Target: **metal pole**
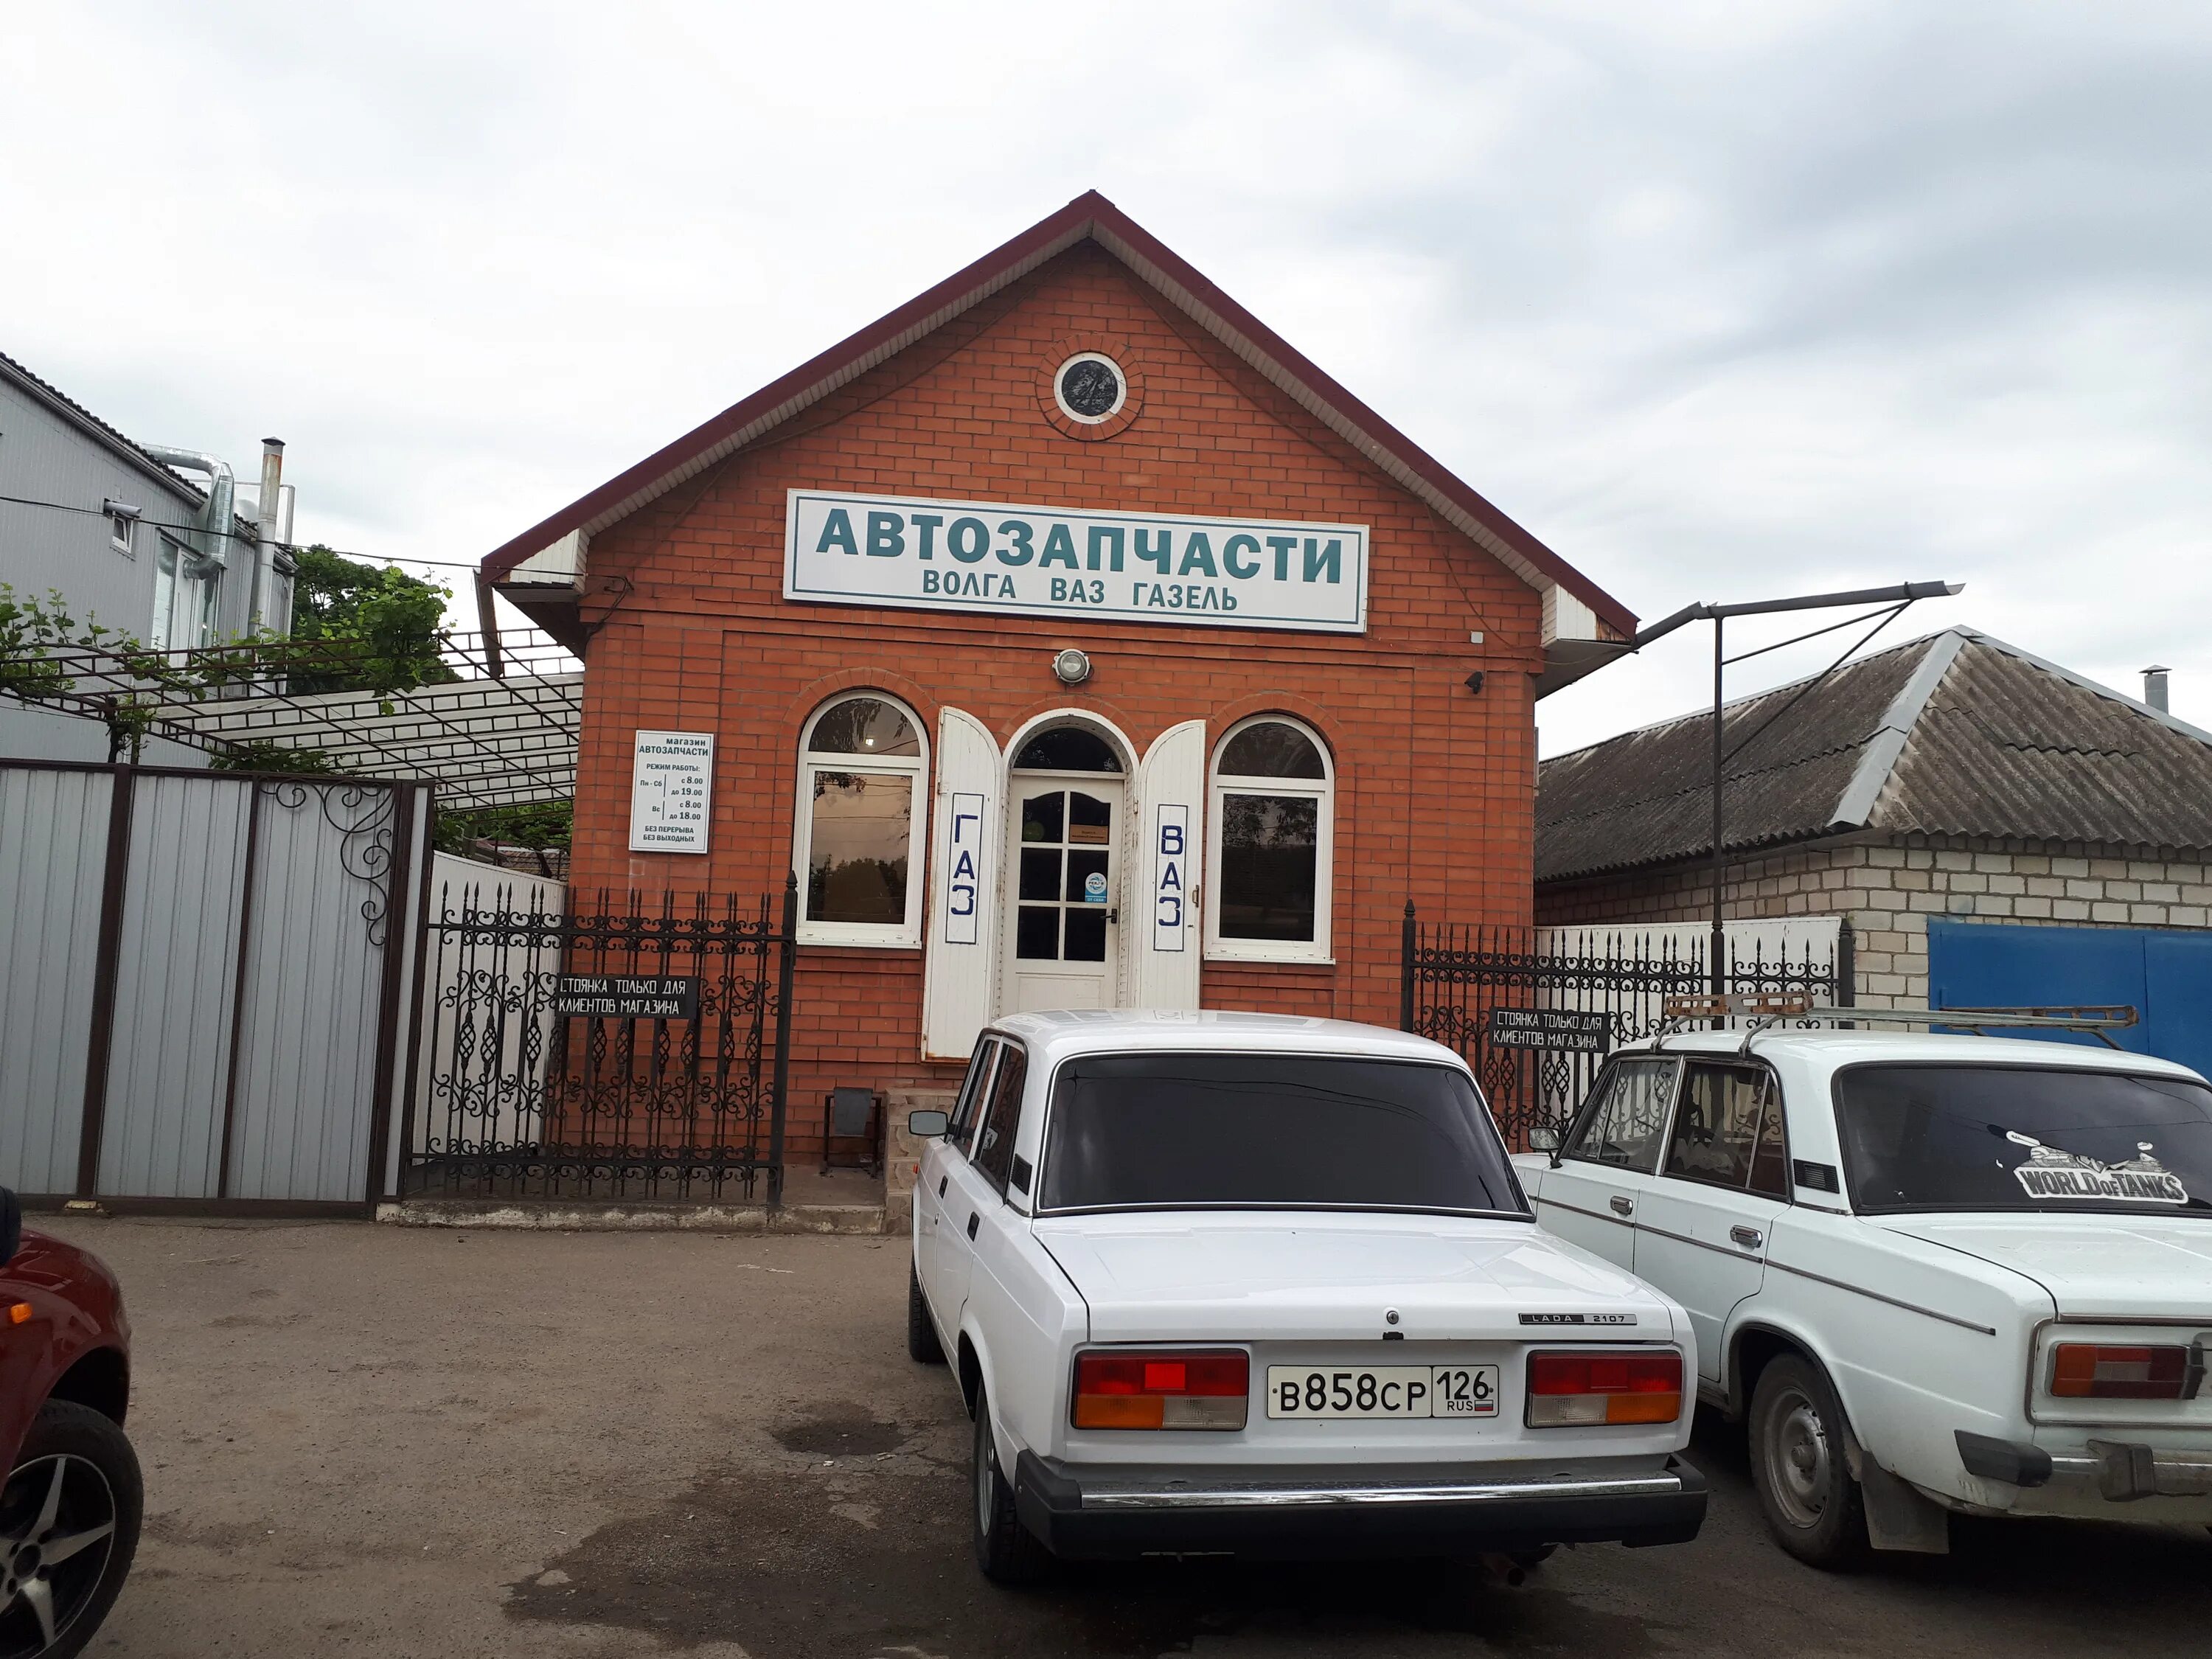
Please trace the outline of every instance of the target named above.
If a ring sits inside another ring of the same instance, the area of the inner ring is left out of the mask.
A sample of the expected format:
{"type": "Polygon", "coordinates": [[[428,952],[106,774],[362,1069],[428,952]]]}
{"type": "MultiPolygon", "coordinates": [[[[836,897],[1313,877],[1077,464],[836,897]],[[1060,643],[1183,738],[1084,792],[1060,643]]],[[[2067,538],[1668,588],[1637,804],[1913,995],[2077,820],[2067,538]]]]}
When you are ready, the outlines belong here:
{"type": "Polygon", "coordinates": [[[1409,1032],[1414,1030],[1414,1005],[1413,963],[1416,944],[1416,910],[1410,897],[1406,904],[1401,927],[1401,952],[1400,1019],[1401,1030],[1409,1032]]]}
{"type": "MultiPolygon", "coordinates": [[[[1724,880],[1723,775],[1724,763],[1723,696],[1723,619],[1717,613],[1713,617],[1713,699],[1711,725],[1711,916],[1709,967],[1711,993],[1717,997],[1725,994],[1723,895],[1724,880]]],[[[1725,1022],[1716,1021],[1717,1029],[1723,1027],[1725,1022]]]]}
{"type": "Polygon", "coordinates": [[[784,1188],[785,1130],[789,1084],[792,1014],[795,962],[795,932],[798,895],[796,871],[788,873],[781,906],[775,1030],[775,1054],[773,1074],[774,1102],[770,1128],[769,1208],[781,1208],[784,1188]]]}

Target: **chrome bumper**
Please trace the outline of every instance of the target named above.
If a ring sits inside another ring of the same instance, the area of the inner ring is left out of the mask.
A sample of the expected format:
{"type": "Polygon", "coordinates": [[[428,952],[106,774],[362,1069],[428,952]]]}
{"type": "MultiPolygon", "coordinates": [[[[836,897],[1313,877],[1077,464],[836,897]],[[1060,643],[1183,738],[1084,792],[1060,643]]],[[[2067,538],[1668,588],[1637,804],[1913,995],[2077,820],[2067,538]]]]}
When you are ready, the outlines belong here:
{"type": "Polygon", "coordinates": [[[2085,1455],[2052,1454],[2033,1445],[1957,1431],[1954,1437],[1965,1469],[1974,1476],[2033,1490],[2056,1483],[2093,1489],[2108,1502],[2129,1502],[2153,1497],[2212,1497],[2212,1455],[2194,1455],[2156,1449],[2145,1443],[2100,1439],[2088,1440],[2085,1455]]]}
{"type": "Polygon", "coordinates": [[[1285,1559],[1513,1550],[1563,1542],[1619,1542],[1638,1547],[1686,1541],[1697,1535],[1707,1504],[1706,1484],[1697,1469],[1673,1456],[1638,1460],[1627,1467],[1560,1471],[1536,1466],[1437,1464],[1380,1471],[1374,1467],[1072,1466],[1025,1449],[1016,1462],[1016,1506],[1024,1524],[1059,1555],[1090,1559],[1225,1553],[1285,1559]]]}
{"type": "Polygon", "coordinates": [[[1458,1505],[1512,1502],[1528,1498],[1622,1498],[1680,1494],[1688,1489],[1681,1474],[1672,1471],[1642,1476],[1601,1478],[1554,1477],[1508,1481],[1472,1481],[1404,1486],[1353,1483],[1285,1486],[1238,1484],[1195,1486],[1183,1483],[1125,1487],[1085,1487],[1081,1491],[1080,1506],[1086,1510],[1261,1509],[1316,1506],[1392,1506],[1458,1505]]]}

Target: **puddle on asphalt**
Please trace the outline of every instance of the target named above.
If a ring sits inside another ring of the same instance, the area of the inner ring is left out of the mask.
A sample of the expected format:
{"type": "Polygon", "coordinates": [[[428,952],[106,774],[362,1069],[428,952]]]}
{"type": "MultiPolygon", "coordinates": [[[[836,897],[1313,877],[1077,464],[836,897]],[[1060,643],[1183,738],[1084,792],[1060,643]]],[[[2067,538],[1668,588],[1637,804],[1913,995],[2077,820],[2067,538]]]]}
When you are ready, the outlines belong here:
{"type": "Polygon", "coordinates": [[[707,1473],[663,1509],[604,1525],[511,1586],[506,1607],[512,1617],[643,1631],[678,1646],[735,1642],[760,1659],[842,1659],[902,1651],[973,1659],[1018,1656],[1148,1656],[1242,1639],[1318,1639],[1362,1652],[1459,1653],[1484,1644],[1518,1652],[1591,1651],[1631,1659],[1651,1649],[1643,1620],[1592,1611],[1540,1581],[1517,1591],[1491,1585],[1473,1570],[1432,1563],[1356,1564],[1330,1567],[1170,1562],[1065,1566],[1048,1586],[1027,1593],[1003,1590],[981,1579],[969,1553],[965,1424],[909,1430],[878,1420],[860,1407],[834,1407],[774,1432],[791,1455],[707,1473]]]}

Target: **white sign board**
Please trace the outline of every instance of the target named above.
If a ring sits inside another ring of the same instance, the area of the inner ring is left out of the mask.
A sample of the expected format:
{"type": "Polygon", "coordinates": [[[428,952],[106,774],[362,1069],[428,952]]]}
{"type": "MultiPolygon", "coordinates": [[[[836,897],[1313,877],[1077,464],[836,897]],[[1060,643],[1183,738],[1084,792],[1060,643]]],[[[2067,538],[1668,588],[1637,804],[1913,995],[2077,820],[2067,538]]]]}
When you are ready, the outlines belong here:
{"type": "Polygon", "coordinates": [[[639,730],[635,734],[629,848],[631,851],[703,854],[708,850],[709,810],[714,738],[711,733],[639,730]]]}
{"type": "Polygon", "coordinates": [[[951,854],[945,891],[946,910],[945,937],[949,944],[970,945],[977,944],[981,887],[981,864],[985,798],[981,793],[954,793],[950,823],[951,854]]]}
{"type": "Polygon", "coordinates": [[[1156,810],[1154,858],[1155,885],[1153,898],[1154,951],[1176,953],[1184,950],[1189,923],[1188,853],[1188,840],[1189,807],[1178,804],[1161,804],[1156,810]]]}
{"type": "Polygon", "coordinates": [[[785,597],[794,599],[986,614],[1084,617],[1234,628],[1364,633],[1370,536],[1365,525],[1191,517],[792,489],[787,499],[785,597]]]}

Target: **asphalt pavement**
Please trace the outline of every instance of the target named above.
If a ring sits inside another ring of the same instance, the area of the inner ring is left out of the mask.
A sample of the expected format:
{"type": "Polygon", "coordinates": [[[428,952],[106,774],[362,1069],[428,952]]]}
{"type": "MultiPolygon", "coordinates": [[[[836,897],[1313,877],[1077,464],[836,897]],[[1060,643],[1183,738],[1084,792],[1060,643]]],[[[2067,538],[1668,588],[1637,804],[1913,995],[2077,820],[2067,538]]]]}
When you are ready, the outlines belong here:
{"type": "Polygon", "coordinates": [[[1890,1557],[1848,1578],[1813,1573],[1780,1552],[1761,1529],[1739,1440],[1726,1424],[1701,1420],[1691,1452],[1714,1486],[1705,1532],[1688,1547],[1564,1550],[1517,1589],[1434,1565],[1250,1567],[1216,1563],[1070,1569],[1045,1589],[1009,1594],[980,1580],[968,1555],[967,1425],[950,1375],[903,1357],[904,1240],[861,1237],[465,1232],[355,1225],[76,1219],[33,1223],[95,1249],[121,1275],[137,1343],[132,1435],[146,1468],[149,1522],[134,1576],[91,1652],[137,1656],[696,1656],[697,1659],[908,1656],[1456,1656],[1485,1653],[1917,1656],[2127,1654],[2136,1659],[2212,1652],[2212,1536],[2100,1524],[1959,1522],[1949,1557],[1890,1557]]]}

